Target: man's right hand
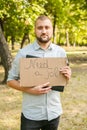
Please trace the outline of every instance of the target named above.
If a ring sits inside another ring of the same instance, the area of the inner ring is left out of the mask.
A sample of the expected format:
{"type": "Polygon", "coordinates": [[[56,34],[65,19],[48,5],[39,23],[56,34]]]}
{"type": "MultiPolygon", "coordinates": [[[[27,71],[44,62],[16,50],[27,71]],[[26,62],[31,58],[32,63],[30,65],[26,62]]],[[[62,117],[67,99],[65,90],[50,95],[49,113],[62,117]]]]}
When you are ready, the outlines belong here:
{"type": "Polygon", "coordinates": [[[51,91],[50,83],[48,82],[44,84],[43,84],[33,87],[25,87],[23,88],[25,92],[29,93],[30,94],[38,95],[48,93],[50,91],[51,91]]]}

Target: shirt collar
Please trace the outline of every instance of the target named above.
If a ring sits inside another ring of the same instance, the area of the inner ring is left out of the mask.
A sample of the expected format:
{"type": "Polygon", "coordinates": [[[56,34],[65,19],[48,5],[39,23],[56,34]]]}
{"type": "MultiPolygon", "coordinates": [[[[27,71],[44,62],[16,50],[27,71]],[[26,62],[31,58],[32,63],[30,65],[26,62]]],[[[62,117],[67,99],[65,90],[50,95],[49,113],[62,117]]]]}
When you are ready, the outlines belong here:
{"type": "MultiPolygon", "coordinates": [[[[37,42],[36,40],[34,43],[34,46],[35,50],[42,49],[38,43],[37,42]]],[[[52,50],[53,46],[52,47],[52,42],[47,49],[50,50],[52,50]]]]}

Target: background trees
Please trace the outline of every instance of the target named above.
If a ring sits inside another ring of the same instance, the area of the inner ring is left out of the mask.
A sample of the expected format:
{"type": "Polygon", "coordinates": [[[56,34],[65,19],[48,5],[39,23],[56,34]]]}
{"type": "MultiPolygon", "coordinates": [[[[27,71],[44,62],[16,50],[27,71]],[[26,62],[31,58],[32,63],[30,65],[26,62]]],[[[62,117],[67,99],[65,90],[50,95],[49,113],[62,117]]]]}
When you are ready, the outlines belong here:
{"type": "Polygon", "coordinates": [[[60,42],[60,44],[65,44],[65,42],[68,46],[67,42],[69,42],[70,45],[86,45],[87,43],[86,32],[87,34],[87,18],[86,20],[87,14],[87,1],[85,0],[75,0],[77,1],[71,0],[43,0],[19,0],[21,1],[13,0],[0,0],[0,23],[5,36],[7,42],[11,44],[12,42],[12,49],[14,49],[14,43],[18,43],[17,42],[21,44],[23,41],[24,38],[24,42],[27,37],[30,41],[33,41],[34,37],[33,31],[33,27],[34,21],[39,14],[45,14],[50,16],[53,21],[54,32],[53,39],[57,44],[60,42]],[[68,38],[65,37],[67,36],[68,38]]]}
{"type": "Polygon", "coordinates": [[[86,20],[87,15],[87,11],[86,6],[87,8],[87,4],[86,0],[78,1],[80,0],[73,1],[75,0],[61,0],[55,1],[57,0],[51,0],[51,1],[49,0],[47,4],[46,3],[45,8],[50,15],[51,15],[53,19],[54,31],[54,36],[56,40],[57,44],[60,44],[58,43],[69,46],[70,45],[87,45],[87,40],[85,36],[84,38],[84,36],[85,35],[86,36],[87,30],[86,32],[87,26],[87,18],[86,20]],[[84,35],[83,35],[83,29],[84,31],[84,35]]]}

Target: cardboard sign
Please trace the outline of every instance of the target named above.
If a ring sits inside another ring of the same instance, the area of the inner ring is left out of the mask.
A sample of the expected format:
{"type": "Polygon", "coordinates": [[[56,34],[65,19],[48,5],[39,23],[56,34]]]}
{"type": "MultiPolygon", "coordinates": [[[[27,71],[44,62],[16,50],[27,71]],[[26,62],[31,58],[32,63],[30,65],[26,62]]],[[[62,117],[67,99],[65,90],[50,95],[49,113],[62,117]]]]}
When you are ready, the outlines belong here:
{"type": "Polygon", "coordinates": [[[21,58],[20,61],[20,85],[24,87],[29,87],[38,85],[48,82],[50,82],[50,85],[53,86],[65,86],[66,84],[66,79],[63,74],[61,74],[60,70],[59,72],[60,68],[61,68],[65,66],[66,66],[66,58],[21,58]]]}

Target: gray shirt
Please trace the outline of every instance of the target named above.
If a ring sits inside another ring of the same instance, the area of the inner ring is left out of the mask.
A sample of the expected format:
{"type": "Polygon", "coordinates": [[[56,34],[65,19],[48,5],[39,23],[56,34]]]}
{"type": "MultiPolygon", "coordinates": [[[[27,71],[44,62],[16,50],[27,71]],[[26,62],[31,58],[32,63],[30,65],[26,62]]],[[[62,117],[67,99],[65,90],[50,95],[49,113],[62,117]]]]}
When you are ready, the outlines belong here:
{"type": "MultiPolygon", "coordinates": [[[[56,91],[53,90],[47,93],[48,94],[36,95],[28,94],[23,92],[23,98],[22,107],[22,111],[24,115],[27,119],[36,120],[51,120],[55,118],[56,118],[62,114],[62,110],[60,98],[60,93],[56,91]]],[[[7,81],[13,80],[13,79],[17,80],[20,79],[20,73],[19,69],[20,63],[19,65],[20,61],[20,58],[26,57],[26,55],[31,55],[39,57],[66,57],[66,53],[64,49],[59,46],[52,43],[50,45],[46,50],[44,50],[40,47],[36,41],[32,44],[30,44],[23,48],[24,49],[19,50],[19,51],[14,60],[12,64],[12,67],[10,71],[9,72],[8,78],[7,81]]]]}

